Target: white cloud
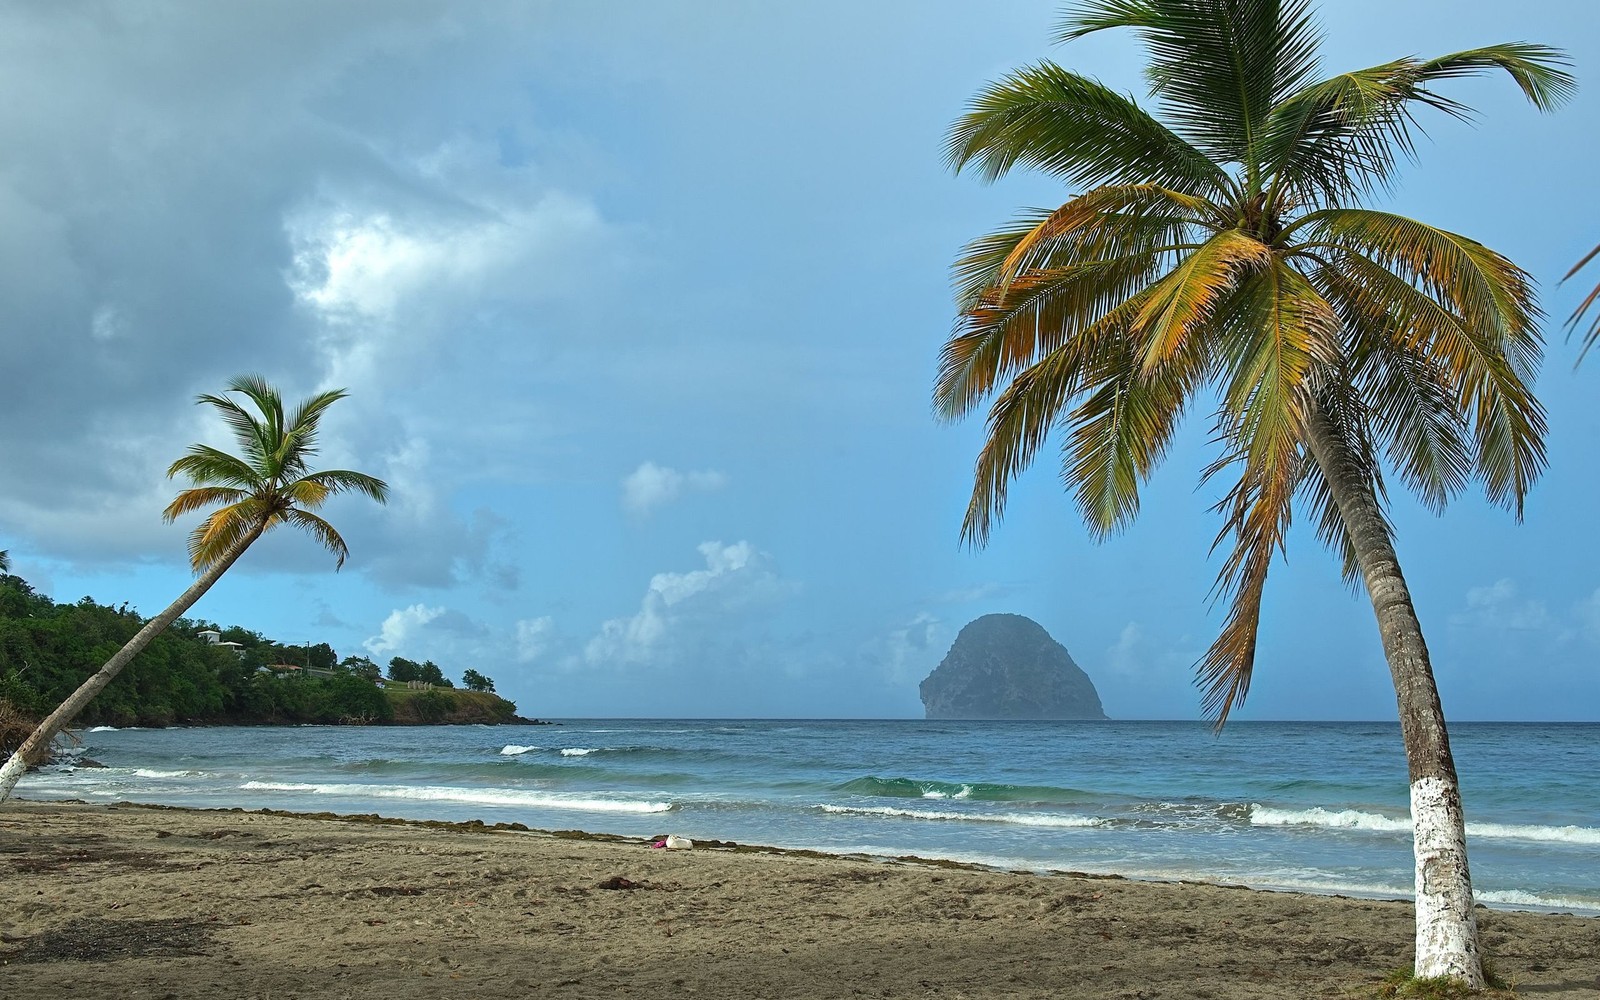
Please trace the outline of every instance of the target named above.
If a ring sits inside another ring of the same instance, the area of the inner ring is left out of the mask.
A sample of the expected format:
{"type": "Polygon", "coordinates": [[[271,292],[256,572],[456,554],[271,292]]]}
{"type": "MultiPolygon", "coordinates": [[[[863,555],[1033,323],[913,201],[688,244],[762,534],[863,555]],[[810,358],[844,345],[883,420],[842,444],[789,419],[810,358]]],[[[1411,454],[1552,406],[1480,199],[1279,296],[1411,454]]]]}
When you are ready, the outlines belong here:
{"type": "Polygon", "coordinates": [[[742,612],[771,602],[794,590],[770,565],[770,559],[745,540],[729,545],[712,541],[697,547],[707,566],[685,573],[665,572],[653,575],[635,615],[605,621],[583,649],[583,660],[592,665],[631,664],[660,664],[677,661],[688,650],[719,641],[726,632],[738,625],[742,612]]]}
{"type": "Polygon", "coordinates": [[[399,654],[413,643],[426,626],[446,613],[445,607],[429,607],[419,603],[405,608],[392,611],[381,626],[379,635],[368,638],[363,645],[374,658],[399,654]]]}
{"type": "Polygon", "coordinates": [[[1467,591],[1465,609],[1452,614],[1449,620],[1452,625],[1496,630],[1527,631],[1550,629],[1555,623],[1543,602],[1535,598],[1522,598],[1514,581],[1504,577],[1491,585],[1471,588],[1467,591]]]}
{"type": "Polygon", "coordinates": [[[997,582],[991,581],[976,585],[948,590],[934,596],[930,599],[935,603],[957,604],[972,603],[999,596],[1007,592],[1009,588],[997,582]]]}
{"type": "Polygon", "coordinates": [[[532,302],[568,293],[583,282],[579,261],[596,268],[601,257],[615,267],[616,245],[612,230],[591,201],[560,191],[524,191],[516,201],[474,191],[476,177],[453,182],[451,196],[471,203],[462,211],[441,214],[433,204],[410,205],[392,196],[381,208],[367,209],[352,200],[329,197],[290,213],[283,225],[293,254],[283,279],[298,303],[314,319],[330,385],[367,384],[383,368],[406,368],[398,354],[427,347],[473,329],[480,316],[500,305],[532,302]]]}
{"type": "Polygon", "coordinates": [[[554,620],[547,615],[538,618],[520,620],[515,623],[516,656],[520,662],[529,662],[537,660],[551,646],[554,630],[554,620]]]}
{"type": "Polygon", "coordinates": [[[724,488],[729,480],[725,474],[714,470],[683,472],[647,460],[622,480],[623,506],[635,514],[646,515],[654,508],[677,499],[686,489],[698,492],[710,492],[724,488]]]}
{"type": "Polygon", "coordinates": [[[1149,653],[1144,635],[1137,622],[1129,622],[1122,630],[1116,643],[1107,650],[1106,664],[1115,673],[1132,676],[1142,674],[1149,653]]]}
{"type": "Polygon", "coordinates": [[[949,634],[938,617],[924,611],[918,613],[907,623],[891,630],[882,641],[880,656],[886,680],[893,684],[915,684],[932,671],[946,651],[949,634]]]}

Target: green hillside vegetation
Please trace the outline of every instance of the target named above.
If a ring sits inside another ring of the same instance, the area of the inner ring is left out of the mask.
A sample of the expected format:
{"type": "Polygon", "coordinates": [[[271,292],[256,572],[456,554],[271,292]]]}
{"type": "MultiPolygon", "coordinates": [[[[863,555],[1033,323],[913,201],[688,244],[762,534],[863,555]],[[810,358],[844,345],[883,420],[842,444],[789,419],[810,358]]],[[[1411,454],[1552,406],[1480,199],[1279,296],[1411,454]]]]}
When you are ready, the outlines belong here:
{"type": "MultiPolygon", "coordinates": [[[[474,670],[466,673],[482,690],[452,690],[436,664],[424,684],[437,675],[442,687],[411,689],[402,681],[380,680],[378,666],[362,656],[339,661],[328,643],[284,644],[242,627],[219,628],[205,621],[181,618],[152,642],[77,718],[77,726],[167,726],[177,724],[381,724],[496,723],[513,721],[517,706],[493,693],[493,682],[474,670]],[[208,629],[220,633],[219,642],[238,643],[237,647],[214,644],[200,634],[208,629]]],[[[17,576],[0,575],[0,718],[37,719],[54,708],[146,622],[126,604],[115,608],[85,598],[74,604],[57,604],[17,576]]]]}

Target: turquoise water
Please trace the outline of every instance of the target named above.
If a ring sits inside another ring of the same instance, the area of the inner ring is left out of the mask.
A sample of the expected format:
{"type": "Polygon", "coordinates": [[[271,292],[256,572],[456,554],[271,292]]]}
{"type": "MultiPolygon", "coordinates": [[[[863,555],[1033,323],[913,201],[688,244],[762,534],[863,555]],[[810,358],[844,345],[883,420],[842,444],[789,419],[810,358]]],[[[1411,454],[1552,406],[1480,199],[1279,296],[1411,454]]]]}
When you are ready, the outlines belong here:
{"type": "MultiPolygon", "coordinates": [[[[372,813],[401,817],[521,822],[534,827],[649,836],[662,833],[831,851],[949,858],[1010,868],[1073,870],[1396,897],[1409,895],[1412,876],[1406,768],[1396,725],[1373,723],[1234,723],[1220,737],[1198,722],[1037,723],[893,721],[585,720],[544,727],[307,727],[89,731],[82,751],[108,768],[52,768],[25,777],[17,792],[25,797],[372,813]]],[[[1479,724],[1457,724],[1452,733],[1467,811],[1469,847],[1478,899],[1490,905],[1600,912],[1600,724],[1479,724]]]]}

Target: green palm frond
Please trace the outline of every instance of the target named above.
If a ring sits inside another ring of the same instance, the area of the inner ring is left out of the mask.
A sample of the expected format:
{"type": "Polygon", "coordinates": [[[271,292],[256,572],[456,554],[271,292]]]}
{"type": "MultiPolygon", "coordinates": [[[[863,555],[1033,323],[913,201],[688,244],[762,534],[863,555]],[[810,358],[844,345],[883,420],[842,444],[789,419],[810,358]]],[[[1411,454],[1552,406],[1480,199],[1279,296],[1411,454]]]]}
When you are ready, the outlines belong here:
{"type": "Polygon", "coordinates": [[[167,472],[168,479],[182,474],[195,484],[224,484],[246,490],[252,490],[261,482],[262,474],[247,462],[210,446],[197,444],[192,446],[185,455],[172,463],[167,472]]]}
{"type": "Polygon", "coordinates": [[[1003,295],[997,289],[994,302],[981,302],[965,311],[942,353],[939,379],[935,391],[935,408],[946,420],[962,417],[1002,381],[1060,347],[1069,332],[1092,327],[1134,294],[1156,266],[1153,255],[1137,252],[1125,258],[1027,274],[1013,282],[1003,295]]]}
{"type": "Polygon", "coordinates": [[[357,492],[381,503],[387,501],[388,487],[381,479],[348,470],[309,471],[308,461],[316,452],[316,438],[321,419],[331,405],[348,395],[343,389],[320,392],[300,402],[287,422],[279,392],[258,375],[244,375],[230,380],[227,392],[240,394],[255,407],[255,414],[230,395],[203,394],[196,401],[216,408],[235,434],[248,458],[241,458],[206,445],[194,445],[168,469],[169,478],[183,474],[197,486],[179,493],[163,512],[167,521],[220,504],[190,535],[189,550],[194,569],[203,570],[235,552],[235,546],[284,522],[306,529],[336,556],[341,567],[349,553],[340,535],[324,520],[308,513],[339,493],[357,492]]]}
{"type": "MultiPolygon", "coordinates": [[[[1600,284],[1597,284],[1585,297],[1573,311],[1566,323],[1569,333],[1578,327],[1589,310],[1600,297],[1600,284]]],[[[1597,315],[1585,334],[1577,363],[1580,363],[1600,336],[1600,315],[1597,315]]],[[[1597,246],[1576,263],[1563,278],[1563,283],[1574,276],[1600,254],[1600,246],[1597,246]]]]}
{"type": "Polygon", "coordinates": [[[281,514],[283,521],[305,530],[323,546],[336,556],[336,570],[342,567],[348,556],[348,547],[342,538],[332,525],[320,517],[301,509],[289,508],[281,514]]]}
{"type": "Polygon", "coordinates": [[[1224,378],[1221,415],[1228,440],[1242,442],[1249,462],[1278,465],[1303,434],[1305,410],[1321,366],[1334,364],[1340,355],[1342,328],[1337,314],[1300,273],[1280,260],[1274,260],[1272,265],[1248,277],[1231,300],[1227,312],[1217,318],[1224,336],[1224,378]]]}
{"type": "Polygon", "coordinates": [[[954,268],[961,293],[962,313],[943,353],[935,396],[935,409],[948,420],[964,415],[999,383],[1057,347],[1064,331],[1089,328],[1148,284],[1165,261],[1194,248],[1178,241],[1185,230],[1216,227],[1203,217],[1221,213],[1210,201],[1153,186],[1141,185],[1097,189],[1050,212],[1029,213],[1016,225],[975,241],[954,268]]]}
{"type": "Polygon", "coordinates": [[[272,524],[272,513],[258,498],[249,497],[213,511],[189,536],[188,548],[192,565],[196,571],[203,571],[228,554],[243,538],[259,528],[270,528],[272,524]]]}
{"type": "Polygon", "coordinates": [[[1420,81],[1429,82],[1473,76],[1487,70],[1502,70],[1512,77],[1529,101],[1540,111],[1551,112],[1572,98],[1577,92],[1576,78],[1563,67],[1572,66],[1572,59],[1561,49],[1534,43],[1516,42],[1483,47],[1447,55],[1422,63],[1418,74],[1420,81]]]}
{"type": "Polygon", "coordinates": [[[1131,333],[1145,345],[1141,365],[1148,372],[1165,363],[1180,349],[1190,334],[1208,323],[1220,301],[1248,275],[1265,269],[1272,264],[1272,253],[1263,243],[1238,230],[1230,229],[1219,232],[1188,254],[1178,266],[1151,287],[1145,303],[1135,319],[1131,333]]]}
{"type": "Polygon", "coordinates": [[[380,503],[386,503],[388,498],[388,485],[382,480],[366,474],[345,470],[326,470],[306,475],[301,481],[313,483],[327,490],[329,495],[351,492],[360,493],[380,503]]]}
{"type": "Polygon", "coordinates": [[[262,451],[269,462],[283,440],[285,429],[282,399],[278,391],[260,375],[246,374],[231,379],[228,385],[228,391],[240,393],[252,402],[260,413],[261,430],[257,433],[266,446],[262,451]]]}
{"type": "Polygon", "coordinates": [[[1473,75],[1496,69],[1507,71],[1540,110],[1551,110],[1574,93],[1574,79],[1561,67],[1570,63],[1560,51],[1542,46],[1513,43],[1465,51],[1426,61],[1409,57],[1317,82],[1284,99],[1273,109],[1262,149],[1263,162],[1278,186],[1301,201],[1329,204],[1388,185],[1397,161],[1414,157],[1415,107],[1429,108],[1459,120],[1471,117],[1471,107],[1429,89],[1437,81],[1473,75]]]}
{"type": "Polygon", "coordinates": [[[269,467],[272,441],[268,428],[254,415],[250,413],[229,397],[215,394],[203,394],[197,397],[197,401],[214,407],[230,427],[247,457],[245,462],[260,471],[269,467]]]}
{"type": "Polygon", "coordinates": [[[996,290],[1003,292],[1020,273],[1124,256],[1136,247],[1171,252],[1190,248],[1178,241],[1190,230],[1219,230],[1225,212],[1210,200],[1154,185],[1102,186],[1074,198],[1052,212],[1032,211],[1020,217],[1017,224],[973,242],[953,269],[963,309],[996,290]]]}
{"type": "Polygon", "coordinates": [[[229,505],[237,503],[248,495],[245,491],[236,488],[218,487],[198,487],[180,492],[163,511],[162,516],[163,520],[169,523],[186,514],[220,504],[229,505]]]}
{"type": "Polygon", "coordinates": [[[979,94],[970,104],[968,113],[951,128],[946,145],[947,160],[957,170],[974,165],[987,180],[998,179],[1019,164],[1051,173],[1076,186],[1154,184],[1193,194],[1224,192],[1231,186],[1226,174],[1200,152],[1143,110],[1129,97],[1114,92],[1102,84],[1046,61],[1013,73],[979,94]]]}
{"type": "Polygon", "coordinates": [[[1461,318],[1464,329],[1478,337],[1502,342],[1500,353],[1510,361],[1521,378],[1532,380],[1543,350],[1537,327],[1539,316],[1530,276],[1504,257],[1469,238],[1391,213],[1353,208],[1333,208],[1310,213],[1286,230],[1286,234],[1305,232],[1303,245],[1314,248],[1325,245],[1358,253],[1419,286],[1461,318]]]}
{"type": "Polygon", "coordinates": [[[1197,665],[1197,682],[1202,690],[1202,712],[1220,730],[1233,710],[1245,701],[1253,674],[1262,600],[1272,560],[1281,549],[1292,520],[1291,500],[1296,486],[1295,474],[1301,466],[1298,450],[1292,449],[1265,457],[1250,457],[1243,447],[1212,466],[1207,475],[1229,466],[1241,468],[1239,479],[1214,509],[1224,517],[1224,523],[1213,543],[1214,550],[1231,538],[1233,545],[1218,574],[1212,593],[1214,600],[1228,600],[1229,608],[1223,627],[1197,665]]]}
{"type": "Polygon", "coordinates": [[[1146,75],[1174,130],[1217,162],[1245,165],[1245,191],[1259,191],[1259,152],[1274,105],[1309,81],[1316,73],[1319,38],[1307,0],[1090,0],[1071,7],[1057,38],[1063,42],[1115,27],[1133,29],[1145,43],[1149,58],[1146,75]]]}
{"type": "Polygon", "coordinates": [[[992,405],[987,422],[988,434],[975,465],[973,492],[962,524],[962,541],[981,546],[986,543],[994,525],[1003,517],[1010,482],[1029,465],[1070,402],[1079,395],[1106,366],[1105,356],[1126,352],[1126,330],[1141,301],[1137,296],[1092,325],[1078,331],[1040,359],[1016,374],[992,405]]]}
{"type": "MultiPolygon", "coordinates": [[[[1319,268],[1311,278],[1340,312],[1347,328],[1372,331],[1375,335],[1362,338],[1352,349],[1351,384],[1369,405],[1369,420],[1347,422],[1350,426],[1367,427],[1385,438],[1387,453],[1408,487],[1436,514],[1469,483],[1475,472],[1469,429],[1460,406],[1461,388],[1451,372],[1436,360],[1432,345],[1441,341],[1440,329],[1452,331],[1447,336],[1460,337],[1458,320],[1436,302],[1411,285],[1358,254],[1342,254],[1337,265],[1319,268]]],[[[1380,475],[1373,464],[1372,476],[1380,475]]]]}
{"type": "Polygon", "coordinates": [[[1064,486],[1073,494],[1080,514],[1093,537],[1103,538],[1132,522],[1139,510],[1139,490],[1165,455],[1187,402],[1206,372],[1205,345],[1197,340],[1182,345],[1157,369],[1142,368],[1132,335],[1117,342],[1115,351],[1107,351],[1099,373],[1101,380],[1062,424],[1067,437],[1062,449],[1061,473],[1064,486]]]}
{"type": "Polygon", "coordinates": [[[332,390],[317,394],[302,401],[297,407],[288,423],[279,455],[279,461],[286,477],[303,475],[308,469],[307,461],[317,453],[317,438],[321,417],[329,406],[348,395],[345,390],[332,390]]]}

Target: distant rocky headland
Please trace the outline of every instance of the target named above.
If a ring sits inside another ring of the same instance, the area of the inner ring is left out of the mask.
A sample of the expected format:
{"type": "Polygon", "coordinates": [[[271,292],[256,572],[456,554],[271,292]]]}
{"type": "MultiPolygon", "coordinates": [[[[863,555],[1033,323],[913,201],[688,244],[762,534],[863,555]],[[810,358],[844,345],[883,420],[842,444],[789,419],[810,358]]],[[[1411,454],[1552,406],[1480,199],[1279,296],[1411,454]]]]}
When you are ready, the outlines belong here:
{"type": "Polygon", "coordinates": [[[962,629],[945,658],[919,686],[927,719],[1016,720],[1106,720],[1097,691],[1087,674],[1074,662],[1068,651],[1037,623],[1022,615],[993,613],[974,620],[962,629]]]}

